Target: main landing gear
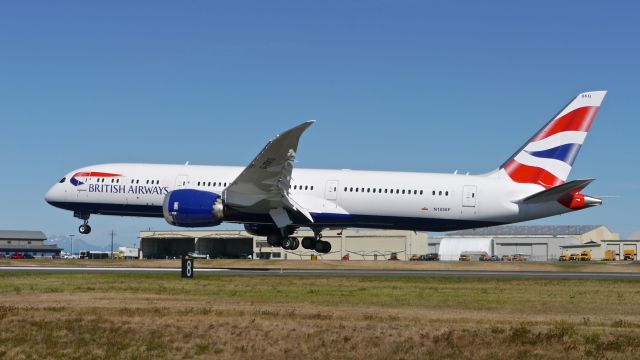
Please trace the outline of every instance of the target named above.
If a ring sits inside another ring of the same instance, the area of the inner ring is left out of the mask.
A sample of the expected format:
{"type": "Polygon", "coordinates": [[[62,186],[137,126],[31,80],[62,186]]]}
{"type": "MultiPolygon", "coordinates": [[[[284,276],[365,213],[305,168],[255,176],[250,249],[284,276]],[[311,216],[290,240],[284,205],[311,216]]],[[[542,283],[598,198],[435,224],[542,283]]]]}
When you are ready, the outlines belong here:
{"type": "Polygon", "coordinates": [[[267,242],[272,246],[277,247],[281,247],[286,250],[295,250],[299,248],[300,243],[297,237],[283,236],[279,234],[272,234],[267,237],[267,242]]]}
{"type": "Polygon", "coordinates": [[[322,236],[320,231],[314,229],[314,237],[304,237],[301,242],[298,238],[289,236],[283,236],[280,234],[272,234],[267,237],[267,242],[272,246],[277,247],[279,246],[286,250],[297,250],[301,244],[304,249],[316,251],[325,254],[331,252],[331,244],[327,241],[320,240],[322,236]]]}
{"type": "Polygon", "coordinates": [[[331,252],[331,243],[327,241],[320,240],[321,237],[316,238],[314,237],[303,237],[301,244],[305,249],[311,250],[315,250],[316,252],[325,254],[331,252]]]}
{"type": "Polygon", "coordinates": [[[90,215],[89,213],[79,212],[74,212],[74,217],[78,218],[83,220],[83,225],[79,225],[79,232],[82,234],[88,234],[91,232],[91,228],[88,223],[88,222],[90,215]]]}

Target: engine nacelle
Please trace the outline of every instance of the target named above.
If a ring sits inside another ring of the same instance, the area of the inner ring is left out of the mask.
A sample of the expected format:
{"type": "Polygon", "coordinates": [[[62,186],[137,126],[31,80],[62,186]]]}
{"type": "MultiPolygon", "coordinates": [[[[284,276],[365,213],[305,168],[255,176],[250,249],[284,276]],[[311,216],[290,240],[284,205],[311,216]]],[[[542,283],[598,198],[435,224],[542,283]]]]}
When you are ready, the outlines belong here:
{"type": "Polygon", "coordinates": [[[224,206],[220,195],[211,192],[189,189],[180,189],[169,192],[165,197],[163,204],[163,214],[165,219],[169,224],[182,227],[205,227],[218,225],[224,220],[224,206]]]}

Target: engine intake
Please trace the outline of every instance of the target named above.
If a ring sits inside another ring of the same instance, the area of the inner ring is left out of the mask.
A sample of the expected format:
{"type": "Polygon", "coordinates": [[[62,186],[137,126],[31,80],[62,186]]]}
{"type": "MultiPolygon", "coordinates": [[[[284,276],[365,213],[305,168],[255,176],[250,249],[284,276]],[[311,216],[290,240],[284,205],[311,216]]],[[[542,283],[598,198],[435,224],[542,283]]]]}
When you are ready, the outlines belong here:
{"type": "Polygon", "coordinates": [[[169,224],[182,227],[206,227],[219,225],[224,220],[224,205],[220,195],[215,193],[205,191],[189,189],[180,189],[169,192],[165,197],[163,204],[163,214],[165,219],[169,224]]]}

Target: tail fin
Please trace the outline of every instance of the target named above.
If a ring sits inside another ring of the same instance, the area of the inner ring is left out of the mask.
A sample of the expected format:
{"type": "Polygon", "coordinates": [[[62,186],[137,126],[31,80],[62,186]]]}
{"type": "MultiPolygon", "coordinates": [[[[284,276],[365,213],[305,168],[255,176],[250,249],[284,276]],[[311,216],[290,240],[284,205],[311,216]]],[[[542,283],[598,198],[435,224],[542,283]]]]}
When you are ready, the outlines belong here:
{"type": "Polygon", "coordinates": [[[584,141],[601,103],[607,91],[595,91],[580,94],[575,98],[524,145],[508,160],[500,168],[514,181],[520,183],[528,183],[540,185],[546,189],[565,183],[572,168],[573,163],[584,141]]]}

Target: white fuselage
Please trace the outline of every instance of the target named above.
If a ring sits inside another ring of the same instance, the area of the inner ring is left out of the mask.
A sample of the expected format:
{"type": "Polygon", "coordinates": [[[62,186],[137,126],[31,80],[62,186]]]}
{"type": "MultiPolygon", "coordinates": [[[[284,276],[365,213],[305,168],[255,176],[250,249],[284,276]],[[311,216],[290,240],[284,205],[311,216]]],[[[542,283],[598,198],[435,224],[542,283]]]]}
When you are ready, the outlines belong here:
{"type": "MultiPolygon", "coordinates": [[[[313,223],[304,218],[293,217],[294,224],[300,226],[335,227],[355,227],[443,231],[511,223],[560,214],[571,210],[558,203],[548,203],[537,205],[522,205],[518,200],[545,189],[540,185],[515,183],[498,172],[479,176],[452,174],[312,169],[294,169],[289,192],[292,198],[313,216],[313,223]]],[[[53,205],[77,213],[163,217],[162,205],[166,194],[180,188],[200,190],[224,195],[224,190],[242,171],[244,167],[144,164],[102,164],[79,169],[70,173],[59,183],[54,185],[46,195],[46,201],[53,205]],[[119,176],[100,176],[101,173],[119,176]]],[[[239,223],[267,223],[271,220],[264,214],[245,212],[240,209],[224,220],[239,223]]]]}

